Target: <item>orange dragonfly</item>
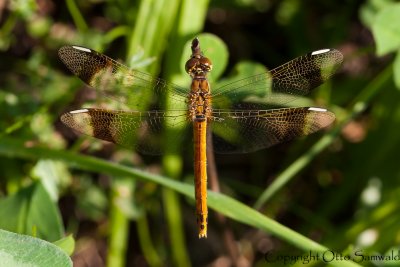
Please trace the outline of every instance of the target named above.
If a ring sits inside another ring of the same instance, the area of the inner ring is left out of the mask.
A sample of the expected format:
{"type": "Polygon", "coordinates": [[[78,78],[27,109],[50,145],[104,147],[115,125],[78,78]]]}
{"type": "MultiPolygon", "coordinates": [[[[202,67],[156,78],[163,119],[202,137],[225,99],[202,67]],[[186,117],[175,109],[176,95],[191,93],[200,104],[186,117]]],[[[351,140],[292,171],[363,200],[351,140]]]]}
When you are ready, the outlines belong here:
{"type": "Polygon", "coordinates": [[[106,96],[122,104],[124,109],[136,110],[113,110],[94,108],[85,108],[64,113],[61,117],[63,123],[81,133],[118,144],[148,154],[161,154],[165,143],[182,142],[186,127],[193,126],[196,212],[199,234],[199,238],[207,237],[208,212],[207,207],[207,178],[206,165],[207,133],[212,133],[213,148],[216,153],[246,153],[269,147],[278,143],[315,132],[331,124],[335,119],[335,115],[326,109],[315,107],[273,108],[265,103],[284,103],[292,100],[299,95],[305,95],[331,77],[341,64],[343,57],[339,51],[332,49],[318,50],[292,60],[270,71],[253,76],[222,86],[212,93],[206,74],[212,70],[212,62],[201,53],[199,39],[192,40],[192,54],[184,67],[192,79],[190,90],[170,83],[142,72],[131,69],[108,57],[93,50],[78,46],[64,46],[59,51],[59,56],[69,70],[90,86],[98,90],[106,96]],[[172,108],[162,109],[162,97],[169,97],[172,108]],[[165,131],[171,128],[179,128],[178,132],[172,135],[165,135],[165,131]]]}

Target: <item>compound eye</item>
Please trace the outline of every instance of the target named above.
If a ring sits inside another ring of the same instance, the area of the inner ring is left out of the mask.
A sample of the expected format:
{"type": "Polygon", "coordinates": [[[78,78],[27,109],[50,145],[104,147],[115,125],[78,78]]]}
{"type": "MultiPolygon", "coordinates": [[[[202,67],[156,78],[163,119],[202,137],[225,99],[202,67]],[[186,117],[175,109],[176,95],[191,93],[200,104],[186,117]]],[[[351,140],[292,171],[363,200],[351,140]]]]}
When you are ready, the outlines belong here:
{"type": "Polygon", "coordinates": [[[195,68],[198,63],[198,59],[194,58],[192,58],[188,60],[185,65],[185,69],[187,73],[189,73],[195,68]]]}

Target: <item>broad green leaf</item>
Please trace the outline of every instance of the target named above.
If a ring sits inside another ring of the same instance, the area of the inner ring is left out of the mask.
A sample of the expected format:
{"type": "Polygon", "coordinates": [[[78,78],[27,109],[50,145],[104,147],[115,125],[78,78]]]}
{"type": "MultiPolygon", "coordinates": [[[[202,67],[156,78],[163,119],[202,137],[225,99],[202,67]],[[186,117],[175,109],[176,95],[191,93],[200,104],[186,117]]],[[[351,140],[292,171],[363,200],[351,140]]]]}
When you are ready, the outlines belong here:
{"type": "Polygon", "coordinates": [[[60,239],[63,233],[63,228],[60,215],[55,203],[51,199],[49,195],[41,183],[38,182],[27,187],[10,196],[7,197],[0,200],[0,228],[1,228],[15,232],[30,234],[36,232],[38,237],[52,241],[60,239]]]}
{"type": "Polygon", "coordinates": [[[72,179],[68,171],[67,167],[64,162],[49,160],[40,160],[35,166],[32,171],[34,176],[39,177],[43,185],[46,189],[53,201],[57,201],[59,197],[59,193],[60,187],[67,187],[70,183],[72,179]]]}
{"type": "Polygon", "coordinates": [[[379,11],[383,9],[387,6],[393,4],[394,0],[367,0],[361,7],[359,11],[359,15],[361,20],[367,27],[371,28],[375,20],[376,16],[379,12],[379,11]]]}
{"type": "Polygon", "coordinates": [[[395,3],[397,4],[388,5],[378,13],[372,26],[372,31],[376,42],[377,48],[377,55],[381,56],[394,51],[398,50],[400,46],[400,15],[400,3],[395,3]]]}
{"type": "Polygon", "coordinates": [[[29,236],[14,233],[2,230],[0,230],[0,266],[11,267],[55,267],[53,266],[64,267],[72,266],[72,261],[65,252],[55,245],[40,239],[29,236]]]}
{"type": "Polygon", "coordinates": [[[26,233],[25,230],[26,228],[24,223],[26,219],[29,202],[30,197],[32,193],[34,185],[21,190],[14,194],[5,198],[0,199],[0,228],[16,232],[22,233],[26,233]]]}
{"type": "Polygon", "coordinates": [[[75,245],[75,240],[72,235],[73,234],[68,235],[68,236],[54,242],[52,243],[62,249],[67,255],[72,255],[73,251],[74,253],[75,245]]]}
{"type": "Polygon", "coordinates": [[[31,197],[28,212],[27,214],[26,229],[28,231],[34,227],[36,227],[38,236],[47,240],[51,241],[56,240],[62,237],[63,233],[63,227],[60,214],[56,203],[51,200],[50,196],[45,189],[41,183],[37,183],[31,197]]]}

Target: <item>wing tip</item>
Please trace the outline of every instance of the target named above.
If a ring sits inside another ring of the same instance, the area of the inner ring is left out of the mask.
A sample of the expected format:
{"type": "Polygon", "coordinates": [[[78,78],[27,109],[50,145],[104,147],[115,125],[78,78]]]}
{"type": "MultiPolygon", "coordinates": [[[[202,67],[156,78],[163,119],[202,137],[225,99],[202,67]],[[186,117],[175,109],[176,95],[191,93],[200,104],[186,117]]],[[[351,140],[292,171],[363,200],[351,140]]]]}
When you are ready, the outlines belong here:
{"type": "Polygon", "coordinates": [[[321,49],[311,52],[311,54],[312,56],[320,54],[322,54],[332,51],[336,50],[335,49],[331,49],[329,48],[327,49],[321,49]]]}
{"type": "Polygon", "coordinates": [[[335,55],[335,63],[338,64],[342,63],[344,58],[343,54],[338,50],[333,48],[325,48],[323,49],[316,50],[314,51],[309,53],[310,56],[317,56],[329,53],[335,55]]]}
{"type": "Polygon", "coordinates": [[[84,113],[88,113],[89,111],[89,109],[88,109],[84,108],[86,109],[81,109],[69,111],[68,113],[71,114],[84,113]]]}
{"type": "Polygon", "coordinates": [[[318,116],[319,118],[319,124],[320,128],[325,128],[332,124],[335,121],[336,117],[334,113],[324,108],[314,107],[309,107],[308,110],[309,111],[315,112],[319,114],[318,116]]]}

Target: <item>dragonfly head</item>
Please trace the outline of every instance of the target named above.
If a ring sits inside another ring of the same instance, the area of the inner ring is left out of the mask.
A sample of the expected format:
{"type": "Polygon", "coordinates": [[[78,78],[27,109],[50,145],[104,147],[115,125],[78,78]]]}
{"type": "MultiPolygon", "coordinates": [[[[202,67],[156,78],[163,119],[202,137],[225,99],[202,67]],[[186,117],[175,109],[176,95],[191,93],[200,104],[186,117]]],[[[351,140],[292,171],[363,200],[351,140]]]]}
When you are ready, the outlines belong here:
{"type": "Polygon", "coordinates": [[[196,76],[206,76],[207,73],[212,70],[212,65],[211,61],[207,58],[203,56],[199,56],[201,57],[192,57],[186,62],[185,67],[186,71],[189,75],[193,77],[196,76]]]}
{"type": "Polygon", "coordinates": [[[212,64],[211,60],[204,56],[203,55],[200,49],[200,44],[198,38],[195,38],[192,42],[192,47],[191,45],[192,53],[192,54],[188,61],[187,61],[185,65],[185,69],[188,74],[193,77],[198,76],[206,76],[206,75],[212,68],[212,64]]]}

